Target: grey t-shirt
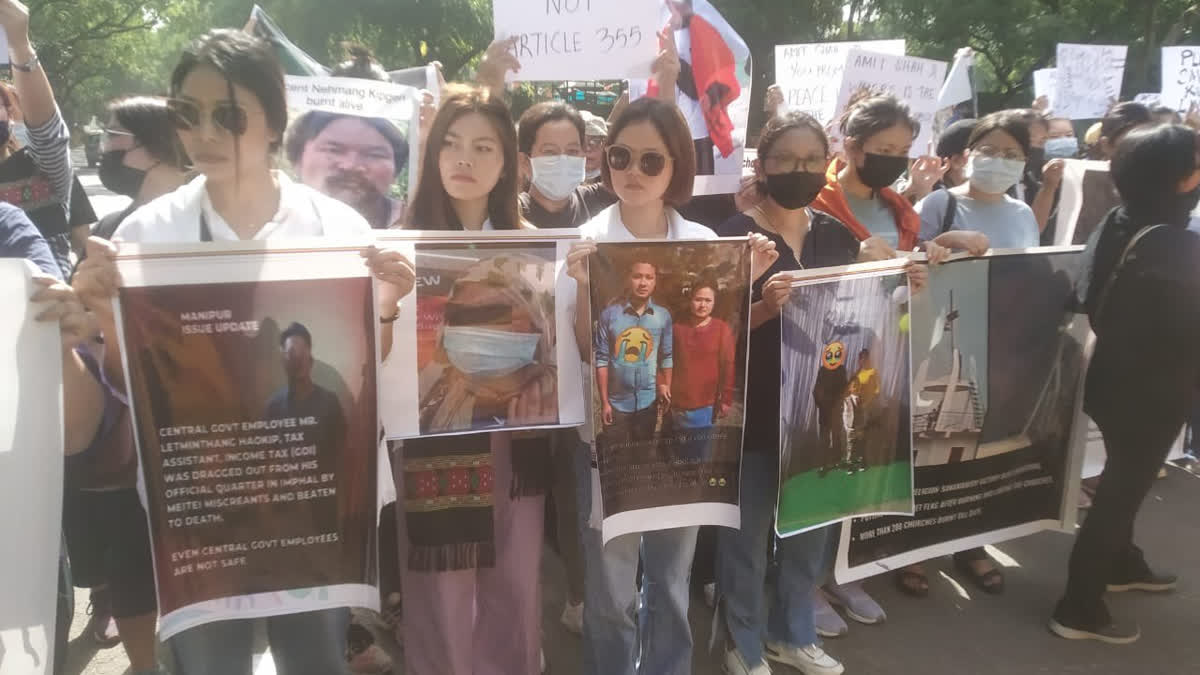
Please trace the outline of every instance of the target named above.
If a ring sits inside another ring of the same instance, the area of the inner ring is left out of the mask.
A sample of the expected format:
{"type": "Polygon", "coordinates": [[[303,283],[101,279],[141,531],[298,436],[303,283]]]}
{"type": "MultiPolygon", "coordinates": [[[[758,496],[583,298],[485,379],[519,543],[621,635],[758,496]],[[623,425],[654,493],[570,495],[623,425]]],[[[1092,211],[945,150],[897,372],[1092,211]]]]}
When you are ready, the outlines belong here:
{"type": "MultiPolygon", "coordinates": [[[[985,202],[969,197],[956,194],[955,212],[950,229],[979,231],[988,236],[993,249],[1012,249],[1036,247],[1040,245],[1040,232],[1034,215],[1030,207],[1021,201],[1005,195],[1003,202],[985,202]]],[[[941,233],[945,219],[949,193],[945,190],[939,190],[931,193],[918,203],[915,208],[921,219],[921,241],[932,240],[941,233]]]]}
{"type": "Polygon", "coordinates": [[[845,191],[848,205],[855,218],[874,236],[882,237],[893,249],[899,246],[899,237],[894,214],[877,194],[873,194],[871,198],[862,199],[845,191]]]}

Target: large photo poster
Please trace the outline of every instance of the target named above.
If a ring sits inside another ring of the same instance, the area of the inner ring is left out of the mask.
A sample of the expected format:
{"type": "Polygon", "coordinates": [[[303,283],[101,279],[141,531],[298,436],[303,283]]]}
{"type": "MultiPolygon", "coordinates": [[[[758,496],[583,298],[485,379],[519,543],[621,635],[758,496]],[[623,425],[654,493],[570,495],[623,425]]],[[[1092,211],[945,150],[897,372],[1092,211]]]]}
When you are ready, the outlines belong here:
{"type": "Polygon", "coordinates": [[[119,290],[118,323],[140,459],[141,479],[149,521],[163,637],[209,621],[349,606],[377,608],[375,538],[378,459],[375,366],[375,317],[372,286],[357,249],[271,249],[268,244],[206,244],[213,252],[165,253],[152,246],[124,246],[117,262],[125,285],[119,290]],[[222,269],[222,281],[213,281],[213,267],[222,269]]]}
{"type": "Polygon", "coordinates": [[[491,233],[486,239],[470,232],[459,236],[433,232],[418,240],[405,233],[389,238],[410,250],[417,274],[414,296],[403,302],[393,329],[394,338],[381,361],[381,415],[387,437],[394,439],[503,430],[573,426],[585,422],[585,407],[577,393],[583,388],[578,367],[559,367],[568,360],[568,347],[559,340],[575,338],[557,287],[568,247],[575,233],[491,233]]]}
{"type": "Polygon", "coordinates": [[[601,527],[604,541],[626,533],[696,525],[740,525],[739,494],[749,309],[750,254],[744,238],[701,242],[664,241],[598,244],[589,264],[593,341],[591,363],[593,370],[592,402],[604,519],[601,527]]]}
{"type": "Polygon", "coordinates": [[[780,410],[781,465],[776,514],[776,532],[784,537],[855,516],[885,513],[913,514],[910,402],[909,290],[905,273],[895,261],[882,264],[866,264],[797,274],[792,293],[783,311],[781,345],[780,410]]]}
{"type": "Polygon", "coordinates": [[[405,224],[407,204],[416,187],[419,161],[418,105],[420,98],[418,89],[400,84],[352,78],[288,75],[287,79],[289,123],[284,142],[286,166],[296,180],[353,207],[376,229],[398,228],[405,224]]]}
{"type": "Polygon", "coordinates": [[[937,556],[1022,536],[1069,523],[1068,499],[1079,461],[1073,454],[1079,391],[1087,332],[1086,319],[1071,312],[1075,273],[1081,253],[1079,247],[992,252],[987,258],[958,258],[931,269],[928,289],[912,298],[911,329],[914,364],[912,426],[915,451],[915,516],[856,518],[843,530],[836,570],[838,580],[862,578],[937,556]]]}
{"type": "Polygon", "coordinates": [[[32,306],[28,300],[33,295],[32,264],[22,259],[0,259],[0,302],[10,313],[0,330],[0,491],[10,509],[0,521],[0,535],[10,553],[0,563],[0,675],[47,675],[53,671],[63,486],[63,421],[60,341],[58,322],[37,322],[34,317],[43,308],[32,306]]]}
{"type": "MultiPolygon", "coordinates": [[[[696,152],[697,168],[694,190],[695,195],[736,193],[743,172],[742,159],[745,148],[751,96],[752,62],[749,48],[743,39],[708,0],[664,0],[661,15],[662,25],[672,31],[683,67],[676,88],[676,101],[692,132],[696,152]]],[[[643,80],[629,80],[629,100],[658,95],[657,82],[643,80]]]]}

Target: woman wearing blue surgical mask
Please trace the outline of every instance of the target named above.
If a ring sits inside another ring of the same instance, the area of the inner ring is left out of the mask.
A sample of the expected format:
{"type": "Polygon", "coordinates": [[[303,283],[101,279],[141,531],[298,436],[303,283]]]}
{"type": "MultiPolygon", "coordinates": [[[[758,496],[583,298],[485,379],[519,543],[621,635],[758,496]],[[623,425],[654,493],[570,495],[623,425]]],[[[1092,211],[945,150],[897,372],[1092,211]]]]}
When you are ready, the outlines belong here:
{"type": "Polygon", "coordinates": [[[422,396],[421,429],[431,431],[456,430],[489,423],[499,418],[513,425],[553,424],[557,417],[557,377],[553,357],[552,318],[545,313],[546,299],[522,274],[523,269],[541,262],[517,255],[506,254],[479,261],[465,270],[452,287],[445,306],[444,321],[436,361],[441,366],[425,369],[440,371],[428,394],[422,396]]]}
{"type": "Polygon", "coordinates": [[[983,117],[976,126],[968,141],[967,183],[930,194],[917,205],[916,209],[921,218],[921,239],[954,249],[964,249],[975,255],[982,255],[989,248],[1026,248],[1038,246],[1040,242],[1040,230],[1031,208],[1022,201],[1008,196],[1008,191],[1022,179],[1030,146],[1029,126],[1018,112],[1004,111],[983,117]]]}
{"type": "Polygon", "coordinates": [[[519,196],[522,216],[538,228],[564,228],[579,227],[601,211],[616,202],[617,197],[600,182],[584,184],[586,177],[586,141],[584,120],[575,108],[560,102],[544,102],[533,106],[522,115],[518,127],[518,142],[522,172],[530,181],[529,191],[519,196]]]}

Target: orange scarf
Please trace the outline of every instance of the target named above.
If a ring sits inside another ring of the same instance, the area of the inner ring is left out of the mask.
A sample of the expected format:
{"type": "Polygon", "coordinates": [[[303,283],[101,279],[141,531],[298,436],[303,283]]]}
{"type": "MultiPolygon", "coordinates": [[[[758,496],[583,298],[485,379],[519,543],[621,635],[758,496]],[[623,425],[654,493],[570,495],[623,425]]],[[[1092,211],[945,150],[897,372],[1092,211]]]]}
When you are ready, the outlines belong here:
{"type": "MultiPolygon", "coordinates": [[[[862,241],[874,236],[854,215],[849,205],[843,188],[838,180],[838,174],[845,164],[841,159],[833,159],[827,170],[827,183],[818,195],[812,206],[833,216],[842,222],[862,241]]],[[[898,234],[898,251],[912,251],[917,245],[921,226],[920,217],[906,198],[890,188],[885,188],[877,192],[892,213],[898,234]]]]}

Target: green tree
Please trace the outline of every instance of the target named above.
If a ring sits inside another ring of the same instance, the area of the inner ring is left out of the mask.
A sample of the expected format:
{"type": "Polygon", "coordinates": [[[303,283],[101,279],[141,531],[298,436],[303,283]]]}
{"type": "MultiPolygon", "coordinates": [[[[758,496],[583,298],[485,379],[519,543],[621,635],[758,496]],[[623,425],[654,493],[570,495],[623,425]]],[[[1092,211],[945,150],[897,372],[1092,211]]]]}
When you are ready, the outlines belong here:
{"type": "Polygon", "coordinates": [[[1126,97],[1142,91],[1158,91],[1160,47],[1187,38],[1195,15],[1194,0],[1145,0],[1135,3],[1124,0],[1004,0],[863,0],[867,24],[860,24],[861,37],[906,37],[909,53],[949,61],[959,47],[971,46],[981,58],[976,62],[982,78],[980,89],[991,92],[991,107],[1027,105],[1032,97],[1032,71],[1053,65],[1058,42],[1129,45],[1124,90],[1126,97]]]}

